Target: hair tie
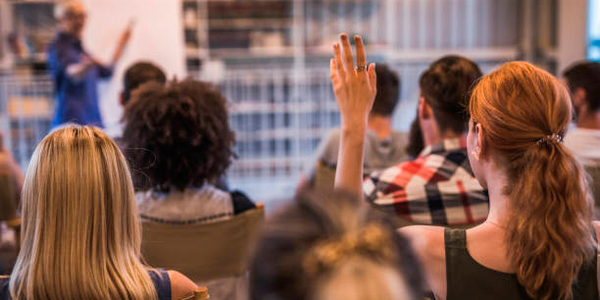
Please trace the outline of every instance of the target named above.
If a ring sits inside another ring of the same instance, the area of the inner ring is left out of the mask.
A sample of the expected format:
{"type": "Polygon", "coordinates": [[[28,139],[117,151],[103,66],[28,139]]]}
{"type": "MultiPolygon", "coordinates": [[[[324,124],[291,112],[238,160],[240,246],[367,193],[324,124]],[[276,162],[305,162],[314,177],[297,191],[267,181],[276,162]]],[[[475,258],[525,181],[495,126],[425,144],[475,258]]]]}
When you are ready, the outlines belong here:
{"type": "Polygon", "coordinates": [[[563,142],[563,135],[561,135],[554,133],[555,134],[548,135],[544,137],[543,137],[535,142],[539,145],[542,145],[559,144],[563,142]]]}

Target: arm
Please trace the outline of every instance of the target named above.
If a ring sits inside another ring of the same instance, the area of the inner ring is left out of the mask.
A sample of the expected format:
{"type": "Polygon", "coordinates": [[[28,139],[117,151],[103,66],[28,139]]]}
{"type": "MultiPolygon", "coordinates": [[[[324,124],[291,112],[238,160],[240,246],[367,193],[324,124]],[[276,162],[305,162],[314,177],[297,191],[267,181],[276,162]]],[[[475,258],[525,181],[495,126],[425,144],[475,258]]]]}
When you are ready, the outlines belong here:
{"type": "MultiPolygon", "coordinates": [[[[376,83],[375,64],[370,64],[367,70],[355,70],[353,57],[349,39],[346,34],[341,34],[341,40],[345,59],[342,62],[342,51],[338,42],[334,46],[335,58],[331,60],[331,74],[334,91],[341,115],[341,124],[340,145],[338,157],[338,162],[335,179],[335,189],[342,188],[362,197],[362,187],[364,143],[368,115],[371,109],[376,93],[376,83]]],[[[366,56],[361,36],[355,36],[357,63],[360,67],[366,66],[366,56]]]]}
{"type": "Polygon", "coordinates": [[[79,63],[76,63],[68,64],[66,68],[66,72],[67,76],[73,79],[78,80],[84,77],[87,72],[95,65],[95,62],[86,55],[82,55],[79,63]]]}
{"type": "Polygon", "coordinates": [[[133,23],[130,23],[123,33],[121,35],[118,41],[117,47],[116,48],[111,59],[110,64],[112,66],[116,65],[116,64],[121,57],[131,37],[132,33],[133,23]]]}
{"type": "Polygon", "coordinates": [[[131,23],[121,35],[114,52],[108,64],[103,63],[95,58],[89,58],[92,62],[92,64],[98,68],[98,74],[100,78],[108,78],[112,76],[114,67],[120,59],[130,39],[132,30],[132,26],[131,23]]]}
{"type": "Polygon", "coordinates": [[[406,237],[409,241],[413,250],[416,254],[420,261],[426,284],[426,289],[432,291],[435,295],[435,299],[440,300],[445,300],[447,293],[445,247],[444,228],[436,226],[422,226],[419,225],[403,227],[397,231],[406,237]]]}

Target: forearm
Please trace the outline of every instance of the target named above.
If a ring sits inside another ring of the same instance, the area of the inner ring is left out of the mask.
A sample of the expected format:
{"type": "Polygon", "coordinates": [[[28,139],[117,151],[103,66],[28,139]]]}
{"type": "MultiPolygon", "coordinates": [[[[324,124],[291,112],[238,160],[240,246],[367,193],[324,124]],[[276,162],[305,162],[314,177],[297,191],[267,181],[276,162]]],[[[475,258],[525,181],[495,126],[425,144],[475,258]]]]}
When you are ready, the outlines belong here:
{"type": "Polygon", "coordinates": [[[359,124],[355,124],[351,126],[342,126],[342,130],[340,138],[340,143],[337,168],[335,178],[335,189],[344,189],[362,197],[363,160],[366,129],[366,122],[359,124]]]}
{"type": "Polygon", "coordinates": [[[116,65],[117,63],[120,59],[124,51],[126,45],[122,43],[119,43],[116,48],[111,59],[110,64],[111,67],[116,65]]]}
{"type": "Polygon", "coordinates": [[[82,62],[81,63],[77,63],[68,65],[66,69],[67,75],[71,78],[76,79],[80,79],[84,77],[86,72],[88,72],[93,65],[88,63],[82,62]]]}

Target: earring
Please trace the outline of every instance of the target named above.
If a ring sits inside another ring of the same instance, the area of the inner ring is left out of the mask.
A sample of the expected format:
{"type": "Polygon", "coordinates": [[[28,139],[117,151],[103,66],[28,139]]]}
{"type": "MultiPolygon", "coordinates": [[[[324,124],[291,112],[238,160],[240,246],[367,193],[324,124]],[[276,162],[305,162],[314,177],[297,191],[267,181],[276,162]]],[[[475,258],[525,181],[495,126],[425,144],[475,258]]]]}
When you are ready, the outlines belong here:
{"type": "Polygon", "coordinates": [[[479,147],[475,147],[477,148],[470,153],[473,155],[478,161],[480,157],[480,149],[479,147]]]}

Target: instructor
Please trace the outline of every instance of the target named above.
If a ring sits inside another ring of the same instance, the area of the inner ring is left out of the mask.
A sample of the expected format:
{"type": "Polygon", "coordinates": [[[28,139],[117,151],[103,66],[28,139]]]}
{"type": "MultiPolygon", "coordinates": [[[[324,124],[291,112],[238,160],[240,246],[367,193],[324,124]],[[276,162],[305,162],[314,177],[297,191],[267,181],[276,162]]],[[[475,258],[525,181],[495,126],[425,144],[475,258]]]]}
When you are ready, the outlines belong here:
{"type": "Polygon", "coordinates": [[[63,124],[70,123],[85,125],[103,126],[98,104],[97,80],[108,78],[112,75],[114,66],[121,56],[131,36],[131,25],[121,35],[111,61],[107,64],[102,63],[92,57],[83,47],[81,38],[86,19],[86,13],[80,1],[69,1],[63,4],[57,4],[55,11],[59,31],[48,47],[48,64],[53,78],[56,97],[56,105],[51,127],[54,128],[63,124]]]}

